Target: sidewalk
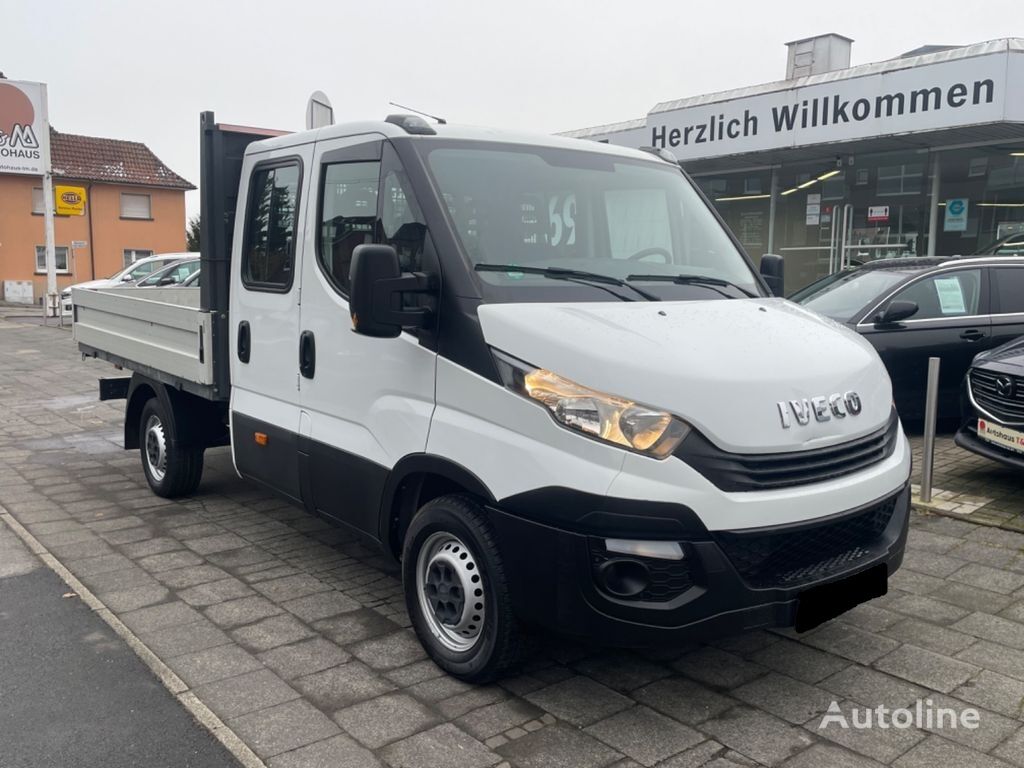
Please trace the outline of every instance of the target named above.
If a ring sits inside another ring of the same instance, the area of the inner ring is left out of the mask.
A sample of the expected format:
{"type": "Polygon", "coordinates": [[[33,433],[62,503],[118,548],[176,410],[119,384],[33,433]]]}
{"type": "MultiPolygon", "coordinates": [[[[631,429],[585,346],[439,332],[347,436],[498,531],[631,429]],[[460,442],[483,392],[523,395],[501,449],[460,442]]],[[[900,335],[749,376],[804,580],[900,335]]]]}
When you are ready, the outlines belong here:
{"type": "MultiPolygon", "coordinates": [[[[931,508],[941,514],[951,514],[976,523],[1024,532],[1024,473],[964,450],[955,445],[951,434],[937,436],[933,474],[933,500],[931,508]]],[[[920,483],[921,477],[923,439],[919,436],[911,436],[914,466],[913,483],[920,483]]]]}
{"type": "Polygon", "coordinates": [[[238,765],[232,756],[186,712],[125,643],[51,571],[26,549],[18,537],[0,519],[0,681],[0,732],[3,744],[0,764],[7,768],[47,768],[54,766],[121,768],[220,768],[238,765]]]}

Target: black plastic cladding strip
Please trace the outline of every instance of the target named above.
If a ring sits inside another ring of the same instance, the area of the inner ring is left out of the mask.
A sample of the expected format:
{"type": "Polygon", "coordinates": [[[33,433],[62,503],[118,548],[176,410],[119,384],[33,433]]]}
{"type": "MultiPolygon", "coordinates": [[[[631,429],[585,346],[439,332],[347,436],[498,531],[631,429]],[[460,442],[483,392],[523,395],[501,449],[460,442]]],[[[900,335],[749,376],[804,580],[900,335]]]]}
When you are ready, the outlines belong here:
{"type": "Polygon", "coordinates": [[[892,455],[897,441],[898,419],[894,411],[887,426],[864,437],[826,448],[775,454],[743,454],[731,453],[718,448],[697,431],[691,432],[675,451],[674,456],[691,466],[720,489],[726,491],[747,491],[776,489],[819,482],[847,475],[875,464],[892,455]]]}

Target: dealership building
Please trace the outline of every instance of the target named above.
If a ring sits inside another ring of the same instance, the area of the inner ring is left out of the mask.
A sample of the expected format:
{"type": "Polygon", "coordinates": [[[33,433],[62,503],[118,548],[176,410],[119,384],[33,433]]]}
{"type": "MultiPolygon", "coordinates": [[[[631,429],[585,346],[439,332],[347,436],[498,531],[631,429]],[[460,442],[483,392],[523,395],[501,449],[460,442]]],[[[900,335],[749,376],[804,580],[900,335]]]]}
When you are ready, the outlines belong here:
{"type": "Polygon", "coordinates": [[[767,252],[785,256],[787,291],[792,291],[846,264],[895,256],[972,254],[1024,228],[1024,39],[1004,39],[963,46],[926,46],[885,61],[850,67],[852,39],[830,34],[789,42],[786,80],[658,103],[644,118],[568,132],[572,136],[633,147],[668,148],[706,193],[755,261],[767,252]]]}

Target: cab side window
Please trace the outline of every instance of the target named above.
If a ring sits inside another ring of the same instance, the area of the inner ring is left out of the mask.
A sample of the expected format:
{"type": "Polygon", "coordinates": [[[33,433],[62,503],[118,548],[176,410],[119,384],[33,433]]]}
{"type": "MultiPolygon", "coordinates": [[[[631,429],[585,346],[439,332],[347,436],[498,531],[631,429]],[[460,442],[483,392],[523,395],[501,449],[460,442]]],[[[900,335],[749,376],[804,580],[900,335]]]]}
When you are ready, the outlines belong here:
{"type": "Polygon", "coordinates": [[[918,305],[918,311],[908,319],[915,320],[971,316],[979,313],[981,285],[981,269],[970,269],[932,276],[918,281],[894,296],[894,300],[911,301],[918,305]]]}
{"type": "Polygon", "coordinates": [[[390,245],[396,249],[402,270],[408,272],[422,270],[422,258],[426,227],[424,220],[411,193],[408,182],[397,169],[388,169],[385,173],[381,186],[380,215],[378,242],[390,245]]]}
{"type": "Polygon", "coordinates": [[[324,167],[323,172],[320,219],[320,241],[318,257],[323,270],[334,286],[344,295],[348,294],[351,263],[356,246],[374,242],[377,220],[380,162],[373,161],[330,164],[324,167]]]}
{"type": "Polygon", "coordinates": [[[321,167],[321,179],[318,258],[322,270],[338,292],[345,296],[349,294],[351,262],[355,249],[360,245],[374,243],[391,245],[396,251],[402,271],[418,271],[422,269],[423,250],[427,230],[424,218],[412,193],[412,188],[393,149],[385,143],[382,160],[329,163],[321,167]]]}
{"type": "Polygon", "coordinates": [[[297,162],[258,169],[252,175],[245,230],[245,244],[241,269],[243,285],[251,290],[288,291],[291,287],[294,273],[295,238],[300,170],[297,162]]]}

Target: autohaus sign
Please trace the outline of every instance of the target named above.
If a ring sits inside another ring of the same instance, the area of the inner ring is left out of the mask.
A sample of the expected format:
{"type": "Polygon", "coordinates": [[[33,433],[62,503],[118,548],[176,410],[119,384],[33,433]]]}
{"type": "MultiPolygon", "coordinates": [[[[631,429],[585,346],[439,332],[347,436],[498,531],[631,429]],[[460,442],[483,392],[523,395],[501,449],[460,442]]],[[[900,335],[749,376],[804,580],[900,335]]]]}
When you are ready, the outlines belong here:
{"type": "Polygon", "coordinates": [[[998,41],[947,53],[932,54],[911,60],[899,59],[794,80],[659,104],[647,117],[646,126],[607,137],[615,144],[651,145],[670,149],[682,160],[720,156],[1008,121],[1024,122],[1024,50],[1016,47],[1019,41],[998,41]]]}
{"type": "Polygon", "coordinates": [[[0,173],[43,175],[46,167],[46,144],[49,140],[46,105],[45,85],[37,83],[0,80],[0,173]]]}

